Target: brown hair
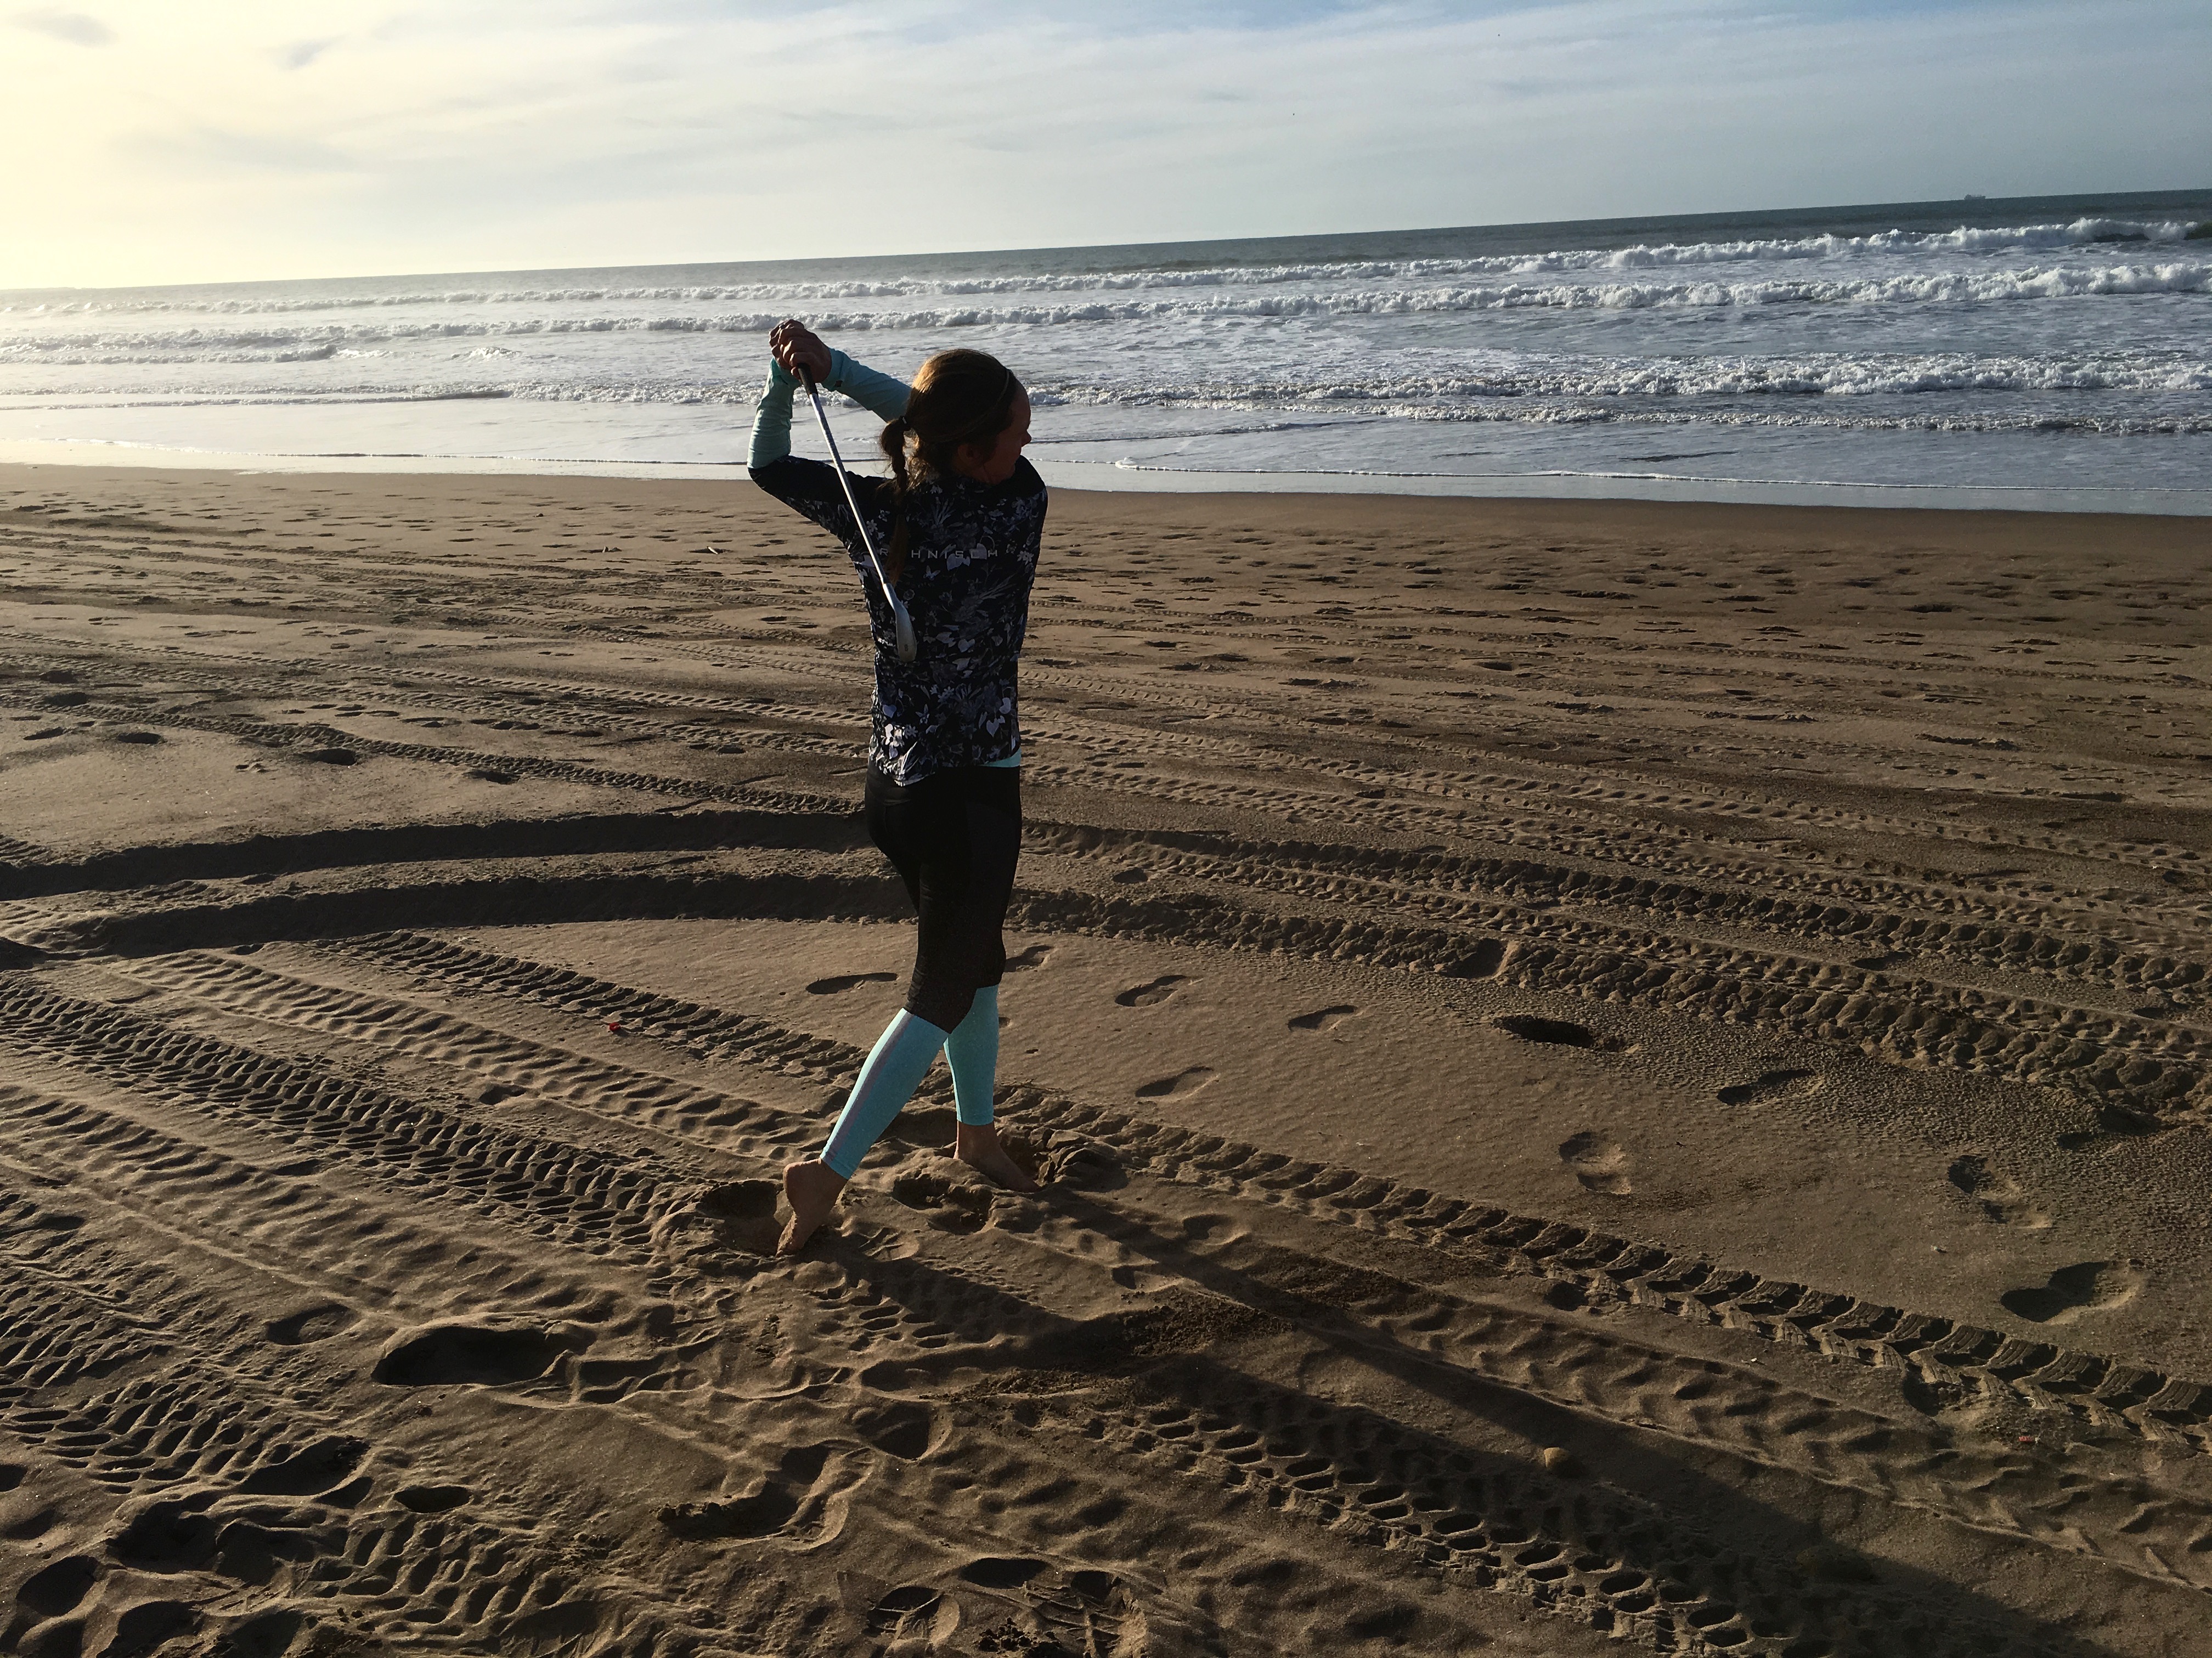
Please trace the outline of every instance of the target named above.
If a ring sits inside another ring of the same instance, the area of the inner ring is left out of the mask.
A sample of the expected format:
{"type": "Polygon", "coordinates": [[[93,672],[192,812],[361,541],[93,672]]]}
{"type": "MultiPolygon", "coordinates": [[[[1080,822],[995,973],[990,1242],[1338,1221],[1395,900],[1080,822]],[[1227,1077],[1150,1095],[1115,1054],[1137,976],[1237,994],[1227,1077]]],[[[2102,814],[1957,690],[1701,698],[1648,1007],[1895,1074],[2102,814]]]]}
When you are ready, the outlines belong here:
{"type": "Polygon", "coordinates": [[[957,348],[930,356],[917,373],[905,414],[886,424],[879,442],[891,465],[896,516],[884,574],[895,583],[902,574],[907,545],[906,501],[913,489],[929,479],[954,472],[953,459],[962,445],[989,442],[1007,428],[1021,386],[1010,370],[988,353],[957,348]]]}

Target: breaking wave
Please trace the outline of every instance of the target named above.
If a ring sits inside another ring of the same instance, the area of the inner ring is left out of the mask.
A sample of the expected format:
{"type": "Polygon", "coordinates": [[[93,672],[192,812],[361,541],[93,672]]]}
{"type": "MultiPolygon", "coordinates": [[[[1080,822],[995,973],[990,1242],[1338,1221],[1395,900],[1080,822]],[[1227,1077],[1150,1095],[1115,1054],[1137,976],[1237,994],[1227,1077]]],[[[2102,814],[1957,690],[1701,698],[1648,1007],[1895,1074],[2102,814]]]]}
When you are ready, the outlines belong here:
{"type": "MultiPolygon", "coordinates": [[[[1048,374],[1033,378],[1030,394],[1040,407],[1322,411],[1413,418],[1522,418],[1489,406],[1521,401],[1567,399],[1607,404],[1736,401],[1867,400],[1981,392],[2021,395],[2122,392],[2185,399],[2212,392],[2212,355],[2174,350],[2136,350],[2041,357],[1948,353],[1632,358],[1498,355],[1452,374],[1223,380],[1095,381],[1048,374]]],[[[454,354],[451,361],[492,370],[491,378],[433,376],[383,381],[357,378],[380,353],[324,353],[324,360],[356,359],[356,377],[306,386],[242,381],[216,390],[184,381],[81,401],[78,407],[142,405],[150,403],[403,401],[484,396],[541,402],[749,406],[758,395],[754,378],[606,377],[497,374],[514,353],[479,349],[454,354]]],[[[67,407],[82,391],[61,382],[13,388],[7,400],[67,407]]],[[[249,358],[273,365],[300,360],[249,358]]]]}
{"type": "Polygon", "coordinates": [[[1355,259],[1169,268],[720,282],[566,284],[339,292],[287,289],[231,295],[131,295],[0,303],[0,316],[82,317],[130,313],[245,315],[433,307],[495,307],[556,305],[736,304],[774,302],[783,307],[875,299],[930,299],[1366,282],[1449,282],[1462,278],[1656,270],[1707,264],[1988,255],[2182,242],[2196,227],[2179,220],[2139,221],[2096,216],[2062,222],[1931,232],[1895,230],[1864,234],[1646,244],[1454,258],[1355,259]]]}
{"type": "MultiPolygon", "coordinates": [[[[823,331],[930,331],[974,327],[1043,328],[1103,323],[1290,319],[1528,310],[1728,309],[1853,306],[1976,304],[2212,293],[2212,262],[2185,261],[2095,266],[2057,265],[1974,272],[1948,270],[1858,280],[1706,280],[1675,282],[1532,283],[1355,290],[1307,295],[1258,295],[848,312],[815,317],[823,331]]],[[[562,315],[313,324],[251,328],[189,327],[165,330],[27,331],[0,338],[0,361],[94,364],[312,361],[383,342],[636,332],[761,334],[787,313],[780,310],[671,315],[562,315]]]]}
{"type": "Polygon", "coordinates": [[[724,453],[757,392],[763,333],[786,315],[804,315],[853,353],[893,370],[964,338],[1008,356],[1040,406],[1039,443],[1075,454],[1107,444],[1146,459],[1327,471],[1410,453],[1511,455],[1515,465],[1605,464],[1611,428],[1704,426],[1735,455],[1764,441],[1778,462],[1953,482],[2045,478],[2055,465],[2117,485],[2200,475],[2212,422],[2212,191],[1918,210],[1898,229],[1887,208],[1762,215],[1717,235],[1711,221],[1657,222],[1633,246],[1610,223],[880,260],[519,273],[0,296],[0,430],[168,441],[264,444],[298,428],[331,449],[489,445],[508,453],[574,453],[603,443],[651,458],[724,453]],[[1914,439],[1929,433],[1990,435],[1979,442],[1914,439]]]}

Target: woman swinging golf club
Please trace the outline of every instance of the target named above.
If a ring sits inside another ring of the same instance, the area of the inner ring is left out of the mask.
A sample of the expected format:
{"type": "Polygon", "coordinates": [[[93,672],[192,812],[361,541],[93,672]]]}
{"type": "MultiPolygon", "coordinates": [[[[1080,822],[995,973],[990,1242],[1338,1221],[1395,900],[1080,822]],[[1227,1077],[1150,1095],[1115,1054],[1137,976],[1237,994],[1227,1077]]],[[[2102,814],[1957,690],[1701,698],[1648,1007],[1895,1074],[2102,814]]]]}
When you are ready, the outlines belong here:
{"type": "Polygon", "coordinates": [[[774,364],[757,410],[750,461],[754,483],[839,537],[861,577],[875,645],[875,692],[865,811],[872,839],[896,866],[920,915],[916,956],[905,1002],[872,1050],[820,1156],[787,1167],[784,1190],[792,1212],[778,1248],[795,1254],[824,1220],[863,1158],[945,1050],[952,1073],[958,1123],[954,1154],[1000,1186],[1029,1192],[1036,1184],[1006,1151],[993,1125],[1003,920],[1018,857],[1020,827],[1017,673],[1047,501],[1044,483],[1020,452],[1030,440],[1030,402],[1010,370],[982,352],[952,349],[926,361],[911,387],[835,352],[798,321],[784,321],[769,337],[774,364]],[[793,393],[804,381],[843,393],[888,421],[880,442],[893,471],[887,483],[788,453],[793,393]]]}

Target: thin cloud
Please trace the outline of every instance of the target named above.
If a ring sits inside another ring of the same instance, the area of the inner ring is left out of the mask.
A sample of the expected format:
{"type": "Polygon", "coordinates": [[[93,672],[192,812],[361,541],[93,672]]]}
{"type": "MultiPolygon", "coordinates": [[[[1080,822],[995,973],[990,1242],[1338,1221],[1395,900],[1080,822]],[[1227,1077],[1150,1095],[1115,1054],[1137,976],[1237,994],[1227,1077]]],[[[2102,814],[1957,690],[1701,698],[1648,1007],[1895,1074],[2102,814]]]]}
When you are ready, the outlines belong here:
{"type": "Polygon", "coordinates": [[[93,282],[400,270],[487,270],[1174,240],[1714,210],[1762,205],[2154,187],[2189,182],[2212,138],[2197,67],[2212,52],[2212,15],[2200,0],[2139,0],[2124,32],[2070,0],[522,0],[392,9],[337,0],[181,12],[170,0],[100,0],[121,38],[113,52],[60,54],[0,108],[0,144],[55,159],[16,181],[0,286],[64,276],[93,282]]]}
{"type": "Polygon", "coordinates": [[[173,170],[196,174],[211,169],[226,172],[244,170],[290,173],[325,173],[356,172],[362,164],[355,155],[319,140],[300,136],[244,132],[212,127],[201,127],[182,132],[146,137],[137,141],[142,155],[173,170]]]}
{"type": "Polygon", "coordinates": [[[115,37],[108,27],[97,19],[85,14],[52,9],[18,13],[11,20],[15,26],[82,46],[97,47],[112,44],[115,37]]]}

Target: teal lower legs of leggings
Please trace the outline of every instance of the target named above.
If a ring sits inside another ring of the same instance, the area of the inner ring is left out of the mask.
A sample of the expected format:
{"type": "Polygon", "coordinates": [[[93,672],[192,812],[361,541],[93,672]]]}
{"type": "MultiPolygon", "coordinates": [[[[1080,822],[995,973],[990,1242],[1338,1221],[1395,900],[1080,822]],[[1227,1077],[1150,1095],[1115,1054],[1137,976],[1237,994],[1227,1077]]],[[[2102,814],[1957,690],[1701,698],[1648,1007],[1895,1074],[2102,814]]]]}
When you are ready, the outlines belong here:
{"type": "Polygon", "coordinates": [[[822,1163],[848,1181],[868,1151],[903,1107],[928,1072],[948,1033],[902,1009],[890,1022],[865,1062],[821,1157],[822,1163]]]}
{"type": "Polygon", "coordinates": [[[988,1126],[994,1121],[994,1095],[999,1044],[998,986],[978,989],[968,1014],[945,1040],[945,1047],[955,1087],[957,1121],[968,1126],[988,1126]]]}

